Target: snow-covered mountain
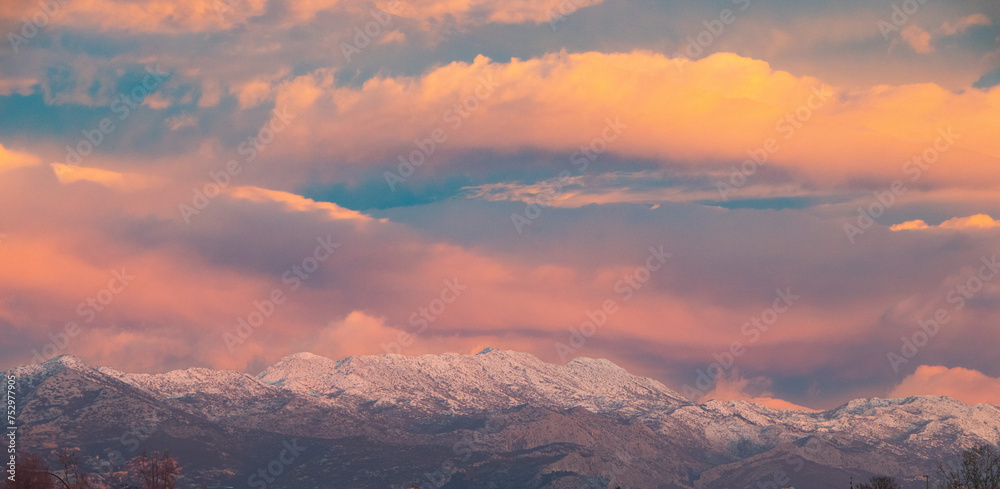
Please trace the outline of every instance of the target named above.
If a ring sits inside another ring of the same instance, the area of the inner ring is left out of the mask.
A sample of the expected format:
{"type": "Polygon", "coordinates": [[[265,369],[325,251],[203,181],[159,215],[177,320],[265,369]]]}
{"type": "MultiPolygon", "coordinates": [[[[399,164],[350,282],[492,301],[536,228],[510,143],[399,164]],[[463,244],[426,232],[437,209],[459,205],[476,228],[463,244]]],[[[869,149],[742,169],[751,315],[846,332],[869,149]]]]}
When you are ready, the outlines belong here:
{"type": "Polygon", "coordinates": [[[286,357],[259,375],[260,381],[301,394],[311,395],[329,402],[344,404],[375,401],[376,406],[401,405],[430,412],[473,413],[525,405],[558,409],[580,407],[597,412],[619,411],[630,413],[647,410],[658,405],[682,405],[691,403],[655,380],[633,376],[623,369],[604,359],[577,358],[562,366],[543,362],[531,354],[488,349],[476,355],[445,354],[441,355],[405,356],[394,354],[378,356],[352,356],[336,362],[307,352],[286,357]]]}
{"type": "Polygon", "coordinates": [[[125,373],[105,367],[92,368],[72,356],[61,356],[40,365],[21,366],[7,373],[17,378],[22,445],[42,453],[60,445],[80,446],[95,468],[108,459],[130,458],[141,448],[173,450],[187,467],[185,483],[240,487],[290,439],[301,440],[307,453],[268,484],[274,487],[387,487],[418,484],[422,487],[606,487],[611,482],[622,487],[713,488],[790,486],[841,487],[846,477],[886,473],[911,482],[974,444],[1000,442],[1000,407],[983,404],[972,406],[944,397],[914,397],[903,399],[861,399],[822,413],[777,410],[742,401],[695,404],[656,381],[632,375],[607,360],[578,358],[563,365],[548,364],[529,354],[488,349],[476,355],[356,356],[337,361],[305,352],[285,357],[256,377],[238,372],[195,368],[154,375],[125,373]]]}

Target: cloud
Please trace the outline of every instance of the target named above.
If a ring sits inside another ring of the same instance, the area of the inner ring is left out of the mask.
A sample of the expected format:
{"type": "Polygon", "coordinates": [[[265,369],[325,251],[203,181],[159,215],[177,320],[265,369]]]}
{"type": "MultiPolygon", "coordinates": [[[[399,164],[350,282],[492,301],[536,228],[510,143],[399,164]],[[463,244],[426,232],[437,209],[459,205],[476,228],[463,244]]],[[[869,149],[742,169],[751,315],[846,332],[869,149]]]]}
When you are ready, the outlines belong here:
{"type": "Polygon", "coordinates": [[[931,45],[931,34],[916,25],[910,25],[901,31],[901,36],[912,49],[918,53],[929,53],[933,51],[933,47],[931,45]]]}
{"type": "MultiPolygon", "coordinates": [[[[265,101],[271,94],[271,84],[268,80],[260,79],[254,79],[235,88],[235,93],[237,94],[241,110],[254,107],[265,101]]],[[[279,74],[278,78],[284,77],[284,74],[279,74]]]]}
{"type": "MultiPolygon", "coordinates": [[[[181,34],[195,32],[211,32],[232,29],[266,16],[278,16],[279,23],[287,26],[300,24],[314,19],[319,12],[362,8],[337,0],[308,0],[291,3],[276,12],[268,10],[266,0],[193,0],[180,4],[166,0],[149,0],[141,4],[108,0],[78,0],[71,2],[59,2],[59,8],[50,16],[46,16],[47,23],[105,32],[154,33],[181,34]]],[[[425,28],[442,23],[455,23],[464,28],[493,23],[517,24],[527,22],[542,23],[591,5],[600,4],[603,0],[574,0],[569,9],[565,0],[504,0],[500,1],[478,0],[392,0],[378,3],[378,8],[395,15],[424,21],[425,28]]],[[[26,0],[14,0],[0,9],[0,19],[20,20],[23,16],[30,17],[41,10],[37,3],[26,0]]]]}
{"type": "Polygon", "coordinates": [[[291,193],[260,188],[242,186],[228,190],[229,194],[237,198],[258,202],[274,202],[283,204],[286,210],[301,212],[318,212],[334,220],[344,220],[371,221],[371,217],[360,212],[344,208],[334,203],[326,202],[319,202],[291,193]]]}
{"type": "Polygon", "coordinates": [[[164,122],[171,131],[176,131],[186,127],[191,127],[196,125],[198,121],[196,117],[190,114],[180,114],[180,115],[169,117],[164,122]]]}
{"type": "Polygon", "coordinates": [[[12,94],[25,95],[29,95],[33,92],[38,81],[32,78],[21,78],[8,76],[6,77],[0,77],[0,96],[8,96],[12,94]]]}
{"type": "Polygon", "coordinates": [[[397,42],[405,42],[406,38],[406,34],[403,32],[398,30],[394,30],[386,33],[385,35],[381,36],[377,42],[379,44],[387,44],[397,42]]]}
{"type": "Polygon", "coordinates": [[[922,365],[889,392],[888,396],[893,398],[921,395],[944,395],[969,404],[986,403],[1000,405],[1000,378],[990,377],[978,371],[959,367],[950,368],[942,366],[934,366],[922,365]]]}
{"type": "Polygon", "coordinates": [[[332,358],[343,358],[359,352],[368,352],[372,354],[384,353],[376,350],[377,345],[390,343],[395,340],[400,330],[385,326],[385,317],[374,317],[362,311],[352,311],[345,317],[338,320],[331,320],[326,326],[316,332],[311,340],[302,344],[301,350],[313,352],[332,358]]]}
{"type": "Polygon", "coordinates": [[[963,18],[953,23],[945,21],[938,30],[945,35],[950,36],[964,32],[971,26],[985,26],[992,25],[992,22],[990,18],[984,14],[980,13],[976,13],[963,18]]]}
{"type": "Polygon", "coordinates": [[[967,217],[958,217],[942,222],[939,226],[944,229],[965,229],[969,228],[986,229],[1000,226],[1000,222],[994,220],[991,216],[984,214],[978,214],[967,217]]]}
{"type": "Polygon", "coordinates": [[[914,230],[928,229],[929,227],[924,221],[917,219],[919,220],[908,221],[898,224],[893,225],[889,228],[893,231],[914,230]]]}
{"type": "Polygon", "coordinates": [[[40,162],[39,158],[31,154],[16,151],[5,148],[1,143],[0,146],[0,172],[2,172],[21,167],[38,165],[40,162]]]}
{"type": "Polygon", "coordinates": [[[134,191],[141,190],[149,185],[154,178],[148,175],[132,173],[123,173],[91,167],[72,166],[60,163],[50,163],[52,168],[60,183],[68,184],[80,181],[87,181],[123,190],[134,191]]]}
{"type": "Polygon", "coordinates": [[[930,226],[922,220],[915,220],[893,225],[889,228],[893,231],[914,230],[931,230],[935,229],[958,230],[974,230],[995,228],[1000,226],[1000,221],[994,220],[991,216],[984,214],[977,214],[966,217],[957,217],[947,220],[936,226],[930,226]]]}
{"type": "Polygon", "coordinates": [[[736,376],[729,376],[734,378],[728,378],[724,374],[715,379],[714,388],[695,401],[701,403],[714,399],[720,401],[734,401],[739,400],[753,402],[774,409],[809,411],[813,412],[817,410],[773,397],[772,393],[766,389],[770,382],[763,378],[749,379],[736,376]],[[748,394],[748,390],[756,391],[756,394],[748,394]]]}
{"type": "MultiPolygon", "coordinates": [[[[838,227],[803,212],[730,210],[685,203],[665,203],[655,210],[626,204],[550,209],[522,236],[510,226],[509,214],[524,211],[523,204],[462,199],[402,209],[441,227],[421,225],[402,217],[375,216],[291,192],[241,185],[217,196],[187,225],[177,213],[177,202],[189,198],[193,179],[204,186],[204,166],[196,173],[161,173],[140,193],[125,185],[60,183],[49,166],[8,173],[0,182],[0,205],[13,216],[31,216],[5,222],[2,254],[10,264],[0,268],[0,319],[19,340],[0,344],[4,360],[24,363],[70,320],[81,321],[75,307],[107,286],[113,270],[126,269],[137,278],[93,321],[82,325],[83,334],[67,351],[121,369],[158,370],[196,365],[244,369],[314,346],[301,338],[322,338],[328,355],[382,353],[382,343],[419,330],[420,311],[430,309],[450,279],[468,287],[401,351],[406,354],[470,351],[490,346],[530,351],[549,361],[561,361],[554,348],[608,299],[617,300],[619,309],[575,355],[610,358],[637,373],[656,376],[672,387],[685,384],[690,365],[709,363],[716,348],[738,339],[748,344],[739,366],[774,383],[719,390],[716,399],[748,399],[774,407],[790,407],[779,400],[812,407],[843,401],[838,392],[791,399],[782,387],[787,372],[830,371],[834,385],[856,368],[864,380],[880,368],[890,377],[892,369],[864,358],[884,359],[878,320],[894,297],[934,285],[942,266],[983,250],[974,246],[937,249],[932,236],[893,241],[894,233],[870,236],[881,243],[872,251],[849,246],[838,227]],[[265,323],[230,354],[221,338],[277,287],[289,297],[265,323]],[[752,343],[740,327],[772,304],[776,287],[791,287],[805,299],[752,343]],[[293,292],[282,278],[314,253],[317,237],[329,236],[343,245],[293,292]],[[624,280],[646,264],[650,245],[676,255],[624,300],[624,280]],[[925,246],[935,252],[934,261],[922,259],[925,246]],[[889,258],[879,251],[887,246],[896,252],[889,258]],[[874,338],[870,343],[856,344],[857,338],[874,338]]],[[[980,358],[974,345],[972,352],[944,349],[951,358],[980,358]]],[[[94,181],[104,177],[90,168],[72,168],[94,181]]]]}
{"type": "MultiPolygon", "coordinates": [[[[704,172],[688,175],[658,171],[644,170],[632,172],[619,171],[555,177],[533,183],[511,182],[498,182],[464,187],[460,190],[466,198],[490,201],[512,201],[528,203],[540,203],[548,207],[576,208],[594,204],[634,203],[656,205],[663,202],[707,202],[720,201],[721,195],[714,182],[727,180],[730,175],[724,172],[704,172]]],[[[797,183],[780,183],[772,184],[761,178],[759,182],[750,183],[739,189],[739,199],[773,199],[817,196],[818,192],[807,190],[797,183]]]]}
{"type": "Polygon", "coordinates": [[[287,164],[278,178],[293,182],[307,177],[330,180],[352,167],[365,166],[409,175],[399,161],[414,160],[416,180],[431,178],[477,151],[506,154],[529,150],[551,152],[576,158],[593,145],[606,163],[635,157],[657,162],[663,168],[695,168],[710,172],[724,171],[751,158],[765,158],[769,171],[783,172],[815,188],[829,188],[860,180],[914,178],[908,162],[926,155],[933,164],[955,166],[951,172],[922,172],[917,178],[922,186],[1000,184],[1000,142],[985,128],[1000,125],[1000,90],[953,93],[932,84],[845,89],[832,88],[819,80],[774,70],[765,62],[728,54],[716,54],[694,62],[639,51],[628,53],[553,53],[534,59],[498,63],[480,55],[471,63],[454,62],[415,77],[375,77],[358,86],[337,86],[329,70],[319,70],[278,85],[275,104],[297,115],[296,123],[288,131],[287,164]],[[441,142],[430,140],[436,130],[441,142]],[[768,140],[773,151],[762,149],[768,140]]]}
{"type": "MultiPolygon", "coordinates": [[[[304,349],[336,356],[384,351],[381,343],[418,329],[410,319],[438,299],[445,279],[468,287],[402,353],[474,352],[488,346],[530,351],[557,362],[556,348],[609,297],[622,307],[576,354],[610,359],[676,387],[732,340],[751,341],[740,328],[771,305],[775,288],[791,287],[804,298],[738,360],[753,381],[734,380],[715,394],[722,398],[827,406],[859,394],[883,393],[898,382],[883,355],[921,315],[897,303],[931,304],[968,280],[960,272],[996,250],[992,233],[894,233],[875,225],[858,246],[849,247],[838,221],[897,178],[909,187],[878,224],[921,218],[934,223],[996,207],[1000,185],[1000,90],[963,90],[983,69],[983,56],[962,43],[939,43],[941,32],[931,29],[931,54],[887,57],[871,20],[889,14],[878,6],[810,7],[788,12],[776,28],[772,7],[756,4],[696,61],[670,58],[679,40],[697,34],[716,11],[675,8],[674,2],[608,3],[461,0],[414,1],[348,66],[339,49],[370,21],[371,3],[227,1],[173,6],[153,0],[148,15],[111,0],[72,0],[0,82],[6,139],[0,180],[4,240],[0,247],[0,324],[13,334],[0,341],[0,359],[23,362],[76,315],[75,306],[107,286],[111,271],[125,266],[138,277],[69,348],[94,363],[151,371],[198,365],[243,369],[304,349]],[[154,61],[162,62],[172,78],[106,140],[90,168],[39,164],[62,160],[63,148],[108,112],[112,97],[135,86],[135,74],[154,61]],[[206,175],[258,134],[272,107],[295,115],[290,125],[191,220],[183,223],[177,206],[211,183],[206,175]],[[318,235],[343,243],[247,341],[230,354],[220,338],[313,253],[318,235]],[[806,206],[704,205],[770,137],[778,147],[733,196],[744,199],[802,198],[806,206]],[[522,235],[511,224],[511,215],[548,192],[545,183],[566,169],[574,173],[522,235]],[[644,264],[650,246],[662,247],[676,256],[624,301],[620,286],[644,264]],[[553,36],[546,19],[571,4],[592,9],[572,19],[580,27],[553,36]],[[386,185],[383,172],[399,170],[400,157],[422,159],[395,194],[386,185]],[[924,157],[932,168],[913,181],[904,165],[924,157]],[[946,151],[934,147],[942,131],[956,136],[946,151]],[[483,45],[493,57],[474,56],[483,45]]],[[[978,366],[993,354],[996,293],[990,284],[953,317],[950,340],[927,352],[929,363],[978,366]]],[[[19,0],[0,7],[13,28],[38,4],[19,0]]],[[[924,227],[970,230],[992,218],[924,227]]]]}
{"type": "Polygon", "coordinates": [[[480,25],[488,23],[507,23],[514,24],[527,22],[540,23],[550,22],[563,15],[567,15],[579,9],[598,4],[604,0],[574,0],[570,2],[562,0],[402,0],[399,15],[424,20],[432,20],[439,22],[454,18],[461,25],[480,25]]]}
{"type": "MultiPolygon", "coordinates": [[[[50,17],[50,23],[59,26],[73,26],[93,30],[150,33],[175,33],[213,31],[231,28],[244,22],[251,17],[263,14],[266,0],[194,0],[180,4],[167,0],[151,0],[140,3],[109,0],[80,0],[71,2],[57,2],[59,7],[50,17]]],[[[14,0],[4,9],[0,9],[0,18],[11,18],[18,19],[22,16],[30,16],[42,10],[38,3],[25,0],[14,0]]]]}

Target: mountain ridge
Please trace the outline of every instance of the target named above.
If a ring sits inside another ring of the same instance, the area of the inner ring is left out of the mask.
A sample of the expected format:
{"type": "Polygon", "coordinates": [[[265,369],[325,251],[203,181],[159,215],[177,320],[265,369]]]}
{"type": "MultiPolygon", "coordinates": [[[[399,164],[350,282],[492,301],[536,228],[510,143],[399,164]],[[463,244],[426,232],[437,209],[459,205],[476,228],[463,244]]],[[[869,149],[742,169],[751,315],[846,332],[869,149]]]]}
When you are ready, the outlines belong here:
{"type": "Polygon", "coordinates": [[[156,374],[132,374],[105,367],[92,367],[72,355],[9,370],[17,376],[21,429],[27,446],[50,449],[68,440],[79,445],[94,463],[123,446],[123,427],[142,434],[141,443],[178,451],[193,474],[235,486],[234,476],[266,459],[273,444],[296,436],[322,452],[284,487],[323,487],[327,478],[351,487],[384,487],[413,478],[454,458],[454,447],[464,446],[463,467],[448,475],[449,489],[483,487],[491,481],[502,487],[599,487],[613,480],[620,486],[711,489],[733,487],[746,478],[766,477],[796,461],[798,483],[830,488],[819,481],[844,475],[894,474],[909,482],[933,469],[936,463],[976,444],[1000,442],[1000,407],[987,404],[968,405],[944,396],[916,396],[898,399],[864,398],[821,412],[774,409],[747,401],[691,402],[657,381],[633,375],[608,360],[579,358],[562,365],[549,364],[527,353],[488,349],[476,354],[354,356],[336,360],[305,352],[286,356],[256,376],[234,371],[191,368],[156,374]]]}
{"type": "Polygon", "coordinates": [[[208,385],[200,380],[212,373],[222,373],[233,379],[257,380],[268,386],[284,386],[287,377],[276,379],[281,367],[295,362],[306,361],[330,367],[327,372],[336,372],[342,368],[359,367],[355,363],[369,367],[381,359],[388,359],[420,362],[435,358],[449,358],[476,359],[490,353],[529,360],[532,364],[552,366],[557,369],[596,368],[600,371],[620,373],[627,377],[658,388],[679,402],[694,405],[705,405],[721,403],[729,405],[751,405],[775,411],[809,412],[819,414],[846,411],[856,412],[868,408],[905,404],[920,399],[932,399],[947,400],[970,406],[984,405],[996,407],[1000,406],[986,403],[968,404],[945,395],[920,395],[897,398],[868,397],[852,399],[841,405],[823,410],[805,410],[773,408],[748,400],[710,400],[700,403],[686,398],[678,392],[651,378],[636,376],[609,360],[602,358],[576,357],[562,365],[544,362],[530,353],[487,348],[475,354],[446,353],[442,354],[425,354],[413,356],[390,353],[375,355],[351,355],[338,360],[308,352],[299,352],[285,356],[256,375],[234,370],[192,367],[159,373],[131,373],[103,366],[94,367],[72,354],[59,355],[39,364],[29,364],[9,369],[8,373],[32,373],[45,372],[54,367],[72,368],[81,371],[94,371],[124,381],[131,381],[136,387],[147,386],[154,391],[163,392],[167,385],[184,385],[182,379],[190,379],[192,384],[208,385]]]}

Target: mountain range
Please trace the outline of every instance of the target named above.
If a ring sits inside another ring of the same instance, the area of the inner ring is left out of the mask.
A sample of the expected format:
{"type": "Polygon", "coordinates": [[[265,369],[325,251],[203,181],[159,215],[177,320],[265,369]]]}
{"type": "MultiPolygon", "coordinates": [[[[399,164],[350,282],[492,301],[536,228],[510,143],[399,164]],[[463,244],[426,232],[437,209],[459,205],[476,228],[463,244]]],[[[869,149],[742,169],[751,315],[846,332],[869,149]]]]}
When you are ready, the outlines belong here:
{"type": "Polygon", "coordinates": [[[305,352],[285,357],[256,376],[233,371],[195,368],[159,374],[135,374],[89,365],[69,355],[5,372],[16,377],[20,450],[48,454],[60,447],[78,447],[90,471],[107,473],[143,450],[169,450],[183,466],[179,487],[342,488],[518,488],[727,489],[796,487],[839,488],[879,473],[898,477],[906,487],[924,487],[923,474],[936,474],[936,464],[955,461],[963,449],[982,443],[1000,444],[1000,407],[988,404],[968,405],[940,395],[895,399],[858,399],[824,412],[778,410],[745,401],[695,403],[657,381],[633,375],[606,359],[577,358],[563,365],[549,364],[528,353],[487,349],[478,354],[352,356],[338,361],[305,352]]]}

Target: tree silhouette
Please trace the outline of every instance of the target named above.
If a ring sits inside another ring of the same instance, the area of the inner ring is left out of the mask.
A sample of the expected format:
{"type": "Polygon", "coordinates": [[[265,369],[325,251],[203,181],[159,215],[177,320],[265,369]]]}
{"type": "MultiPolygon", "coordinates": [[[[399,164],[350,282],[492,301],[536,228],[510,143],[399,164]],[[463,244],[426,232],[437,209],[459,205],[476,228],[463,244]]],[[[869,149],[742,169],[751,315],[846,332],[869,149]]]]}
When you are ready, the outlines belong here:
{"type": "Polygon", "coordinates": [[[950,469],[941,464],[938,465],[938,470],[942,478],[941,489],[995,489],[1000,488],[1000,450],[994,445],[980,445],[963,452],[958,468],[950,469]]]}
{"type": "Polygon", "coordinates": [[[81,470],[77,451],[68,449],[64,447],[57,452],[57,459],[62,468],[63,476],[59,479],[70,489],[91,489],[95,488],[94,482],[89,474],[81,470]]]}
{"type": "Polygon", "coordinates": [[[170,456],[169,452],[155,452],[148,454],[144,451],[131,462],[132,471],[139,477],[142,489],[176,489],[176,477],[181,469],[174,458],[170,456]]]}
{"type": "Polygon", "coordinates": [[[901,484],[894,478],[887,476],[873,476],[867,482],[863,483],[858,486],[859,489],[901,489],[901,484]]]}

